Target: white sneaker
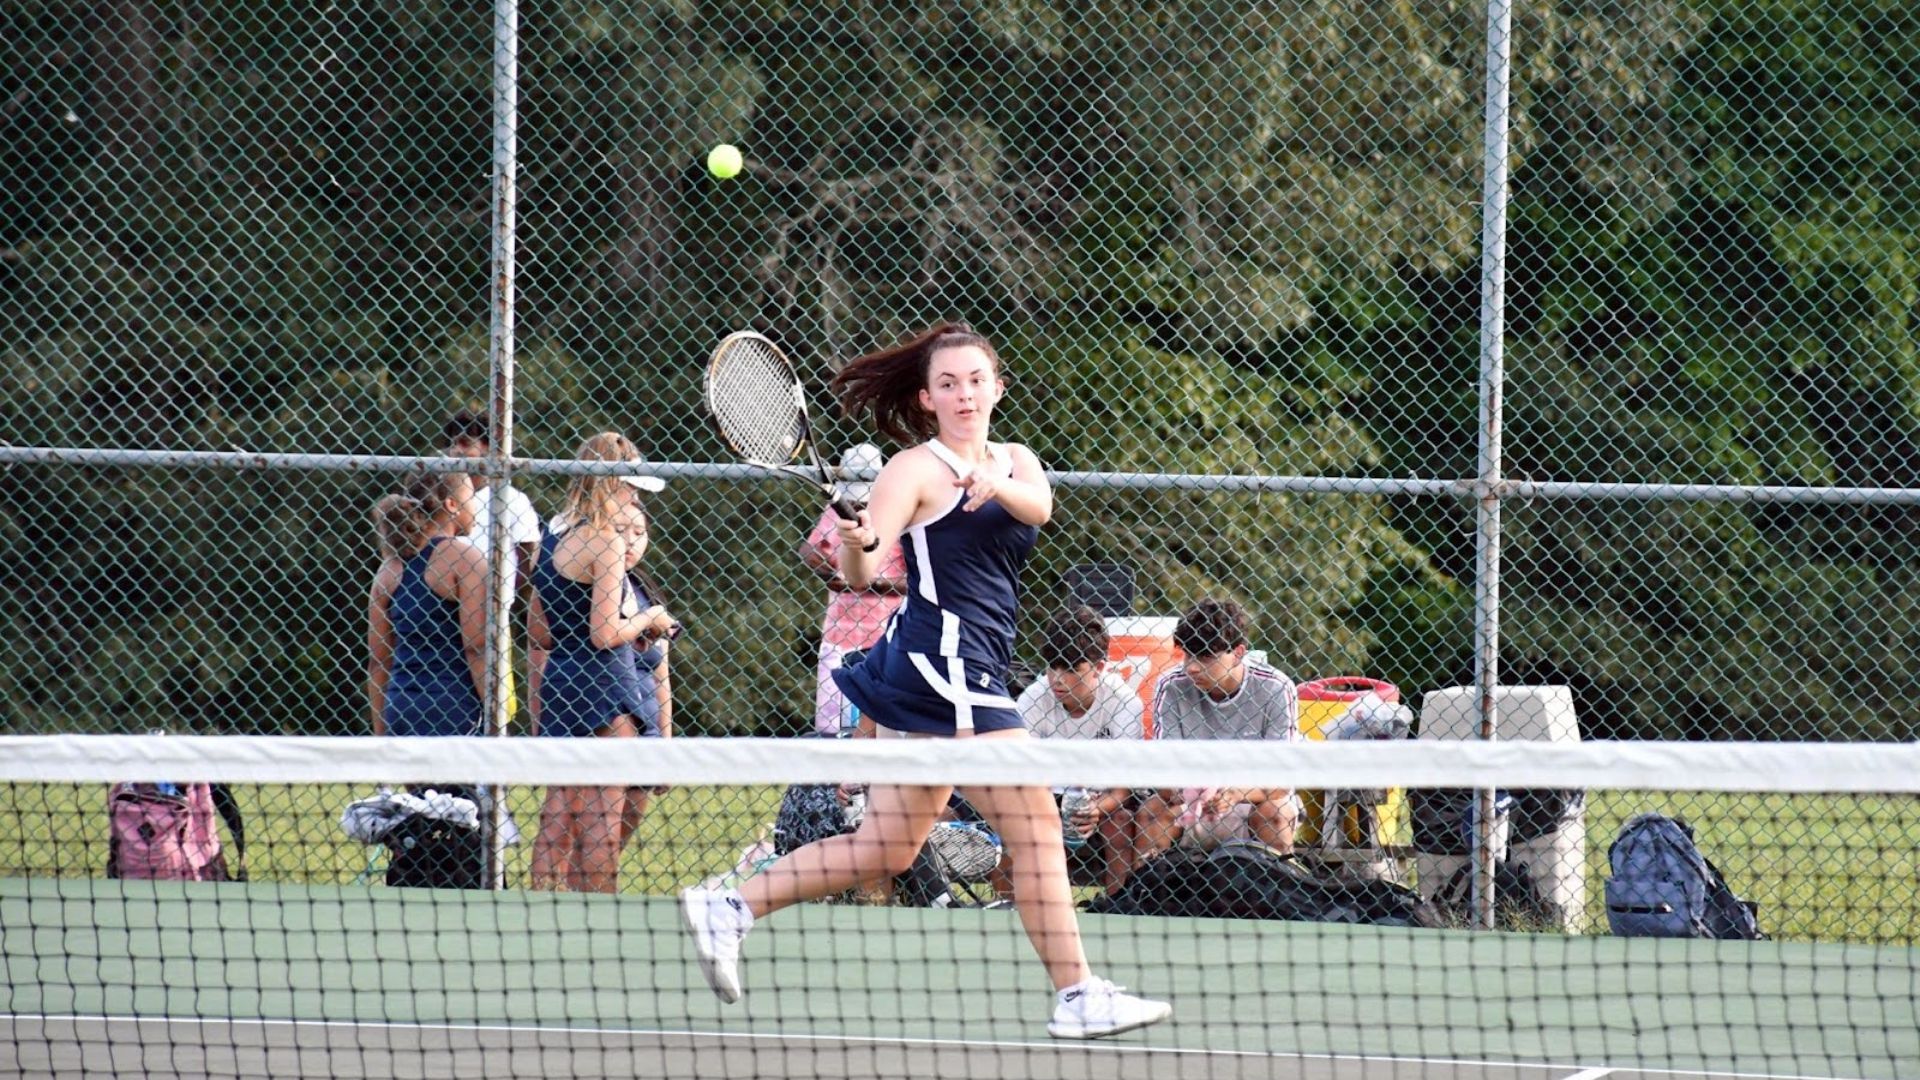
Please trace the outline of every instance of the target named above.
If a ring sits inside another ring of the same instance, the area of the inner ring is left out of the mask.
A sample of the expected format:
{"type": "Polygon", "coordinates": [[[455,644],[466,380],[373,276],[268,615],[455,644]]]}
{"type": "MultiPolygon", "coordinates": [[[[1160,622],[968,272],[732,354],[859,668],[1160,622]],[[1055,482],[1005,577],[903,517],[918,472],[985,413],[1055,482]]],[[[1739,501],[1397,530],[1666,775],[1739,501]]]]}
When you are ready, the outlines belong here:
{"type": "Polygon", "coordinates": [[[1092,1039],[1113,1035],[1151,1025],[1167,1018],[1171,1012],[1170,1004],[1138,997],[1124,992],[1124,988],[1096,977],[1060,992],[1048,1030],[1052,1037],[1064,1039],[1092,1039]]]}
{"type": "Polygon", "coordinates": [[[742,994],[738,973],[740,943],[754,922],[753,917],[736,890],[693,887],[681,893],[681,907],[684,924],[693,937],[700,968],[710,986],[722,1001],[730,1004],[738,1001],[742,994]]]}

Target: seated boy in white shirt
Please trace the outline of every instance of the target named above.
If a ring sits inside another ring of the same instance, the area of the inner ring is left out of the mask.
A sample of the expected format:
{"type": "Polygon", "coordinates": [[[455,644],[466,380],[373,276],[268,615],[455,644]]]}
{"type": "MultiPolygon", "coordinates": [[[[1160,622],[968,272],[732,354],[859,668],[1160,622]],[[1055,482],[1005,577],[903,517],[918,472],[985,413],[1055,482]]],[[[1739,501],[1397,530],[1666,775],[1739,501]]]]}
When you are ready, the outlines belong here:
{"type": "MultiPolygon", "coordinates": [[[[1143,703],[1135,691],[1108,670],[1109,638],[1103,618],[1088,606],[1056,613],[1044,627],[1039,648],[1047,674],[1027,687],[1016,704],[1030,734],[1037,738],[1143,739],[1143,703]]],[[[1056,800],[1062,807],[1071,874],[1078,883],[1098,883],[1111,890],[1133,865],[1133,801],[1130,789],[1056,788],[1056,800]]]]}

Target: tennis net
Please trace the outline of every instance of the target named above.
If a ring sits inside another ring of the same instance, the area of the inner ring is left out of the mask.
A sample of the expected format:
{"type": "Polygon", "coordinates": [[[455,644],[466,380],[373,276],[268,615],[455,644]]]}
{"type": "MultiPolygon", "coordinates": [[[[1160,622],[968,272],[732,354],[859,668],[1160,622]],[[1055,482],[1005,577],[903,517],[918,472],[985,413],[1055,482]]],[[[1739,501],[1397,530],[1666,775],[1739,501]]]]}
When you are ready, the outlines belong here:
{"type": "Polygon", "coordinates": [[[777,740],[460,740],[0,736],[0,1073],[39,1076],[585,1077],[1180,1076],[1560,1078],[1639,1074],[1889,1078],[1920,1075],[1920,753],[1916,745],[1362,742],[1320,744],[777,740]],[[1007,785],[1055,789],[1049,813],[1091,802],[1111,812],[1065,850],[1086,951],[1096,973],[1174,1006],[1168,1021],[1093,1044],[1048,1039],[1054,992],[1005,897],[1022,878],[998,863],[1015,829],[991,829],[958,801],[905,870],[763,918],[744,942],[743,1001],[722,1005],[695,965],[676,895],[685,886],[763,881],[771,854],[889,806],[878,785],[949,782],[991,810],[1007,785]],[[1684,892],[1609,895],[1609,846],[1629,822],[1651,812],[1682,820],[1735,895],[1755,904],[1761,940],[1613,936],[1611,923],[1686,914],[1684,892]],[[611,877],[598,878],[555,822],[596,835],[645,798],[611,877]],[[1291,859],[1271,851],[1275,818],[1295,823],[1291,859]],[[1505,858],[1477,860],[1476,841],[1505,858]]]}

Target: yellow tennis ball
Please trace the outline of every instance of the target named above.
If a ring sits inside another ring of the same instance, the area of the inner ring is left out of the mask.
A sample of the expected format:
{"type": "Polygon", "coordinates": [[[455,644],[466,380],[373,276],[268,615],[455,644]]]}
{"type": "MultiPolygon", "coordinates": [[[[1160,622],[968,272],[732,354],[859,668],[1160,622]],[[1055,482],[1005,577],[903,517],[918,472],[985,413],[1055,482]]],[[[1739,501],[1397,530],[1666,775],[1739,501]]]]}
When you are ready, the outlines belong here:
{"type": "Polygon", "coordinates": [[[720,179],[729,179],[738,175],[743,169],[744,161],[741,151],[733,144],[721,144],[714,147],[707,156],[706,162],[708,170],[713,177],[720,179]]]}

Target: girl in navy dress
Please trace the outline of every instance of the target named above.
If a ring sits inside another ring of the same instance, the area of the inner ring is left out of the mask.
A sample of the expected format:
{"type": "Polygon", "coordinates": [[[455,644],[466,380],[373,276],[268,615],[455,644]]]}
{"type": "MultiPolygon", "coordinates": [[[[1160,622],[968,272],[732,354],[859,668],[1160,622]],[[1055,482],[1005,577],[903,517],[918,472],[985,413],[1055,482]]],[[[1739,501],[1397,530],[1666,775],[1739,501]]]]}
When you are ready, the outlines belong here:
{"type": "Polygon", "coordinates": [[[380,499],[372,516],[383,561],[370,590],[368,624],[368,690],[374,735],[417,736],[469,736],[481,731],[485,685],[485,649],[488,566],[482,553],[465,538],[473,523],[471,479],[463,474],[422,472],[408,477],[401,492],[380,499]]]}
{"type": "MultiPolygon", "coordinates": [[[[992,343],[961,324],[942,324],[900,345],[861,357],[833,380],[847,412],[871,411],[878,430],[901,443],[921,442],[895,455],[881,471],[859,521],[840,523],[842,573],[850,588],[864,588],[877,568],[867,549],[901,543],[908,566],[907,599],[860,665],[834,673],[843,694],[878,725],[881,737],[1025,739],[1027,735],[1005,684],[1017,611],[1020,569],[1053,508],[1050,486],[1036,457],[1024,446],[990,441],[989,419],[1006,389],[992,343]]],[[[869,792],[868,810],[857,832],[800,848],[735,889],[694,888],[681,896],[703,974],[724,1002],[739,999],[739,944],[759,916],[907,870],[948,801],[951,786],[875,786],[869,792]]],[[[1170,1006],[1130,995],[1089,971],[1075,918],[1058,813],[1048,787],[970,789],[968,798],[999,834],[1011,858],[1018,915],[1058,994],[1048,1033],[1061,1038],[1095,1038],[1164,1020],[1170,1006]]]]}
{"type": "MultiPolygon", "coordinates": [[[[622,738],[662,735],[659,679],[665,672],[665,642],[677,626],[671,616],[644,592],[634,573],[648,546],[648,522],[637,492],[661,489],[658,478],[579,476],[571,484],[566,508],[543,538],[533,574],[535,602],[530,611],[530,638],[537,647],[530,683],[536,736],[622,738]]],[[[608,893],[615,890],[627,789],[623,786],[549,788],[533,853],[533,886],[608,893]]],[[[586,461],[638,461],[639,454],[625,437],[607,431],[585,441],[576,457],[586,461]]]]}

